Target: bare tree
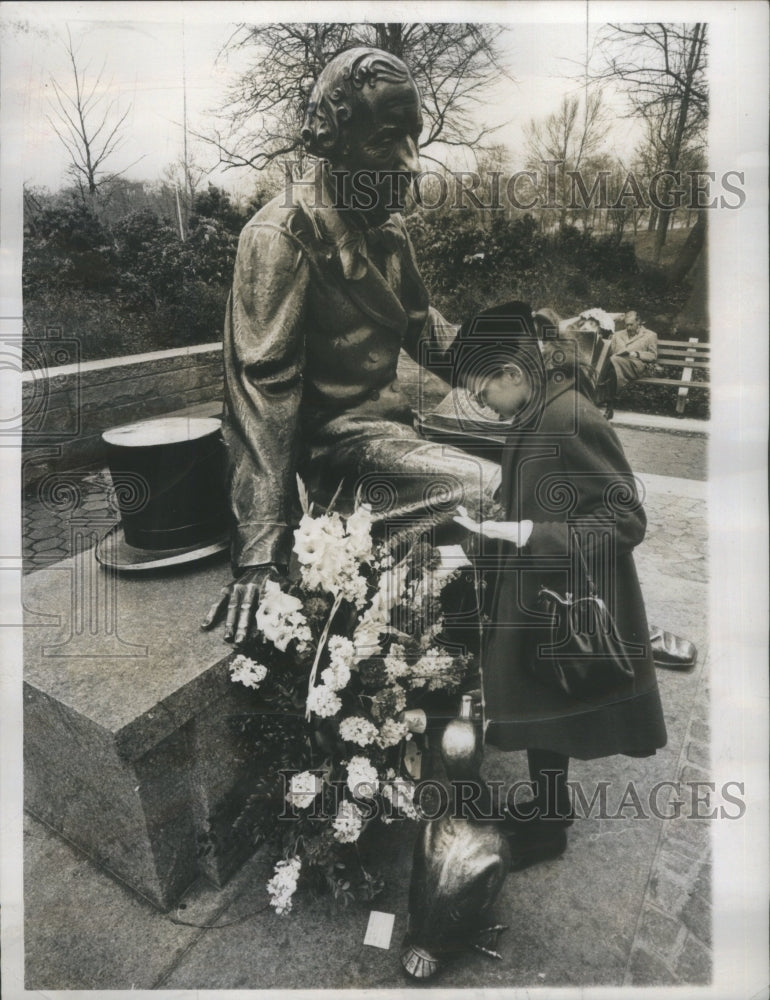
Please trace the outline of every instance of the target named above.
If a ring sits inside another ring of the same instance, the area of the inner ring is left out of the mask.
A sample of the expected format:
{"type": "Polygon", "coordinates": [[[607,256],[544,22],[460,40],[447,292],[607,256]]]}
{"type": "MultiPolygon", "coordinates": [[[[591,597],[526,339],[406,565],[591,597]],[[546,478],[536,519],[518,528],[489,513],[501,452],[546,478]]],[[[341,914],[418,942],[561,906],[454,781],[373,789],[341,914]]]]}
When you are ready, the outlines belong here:
{"type": "Polygon", "coordinates": [[[532,119],[525,128],[525,138],[527,150],[527,167],[537,173],[540,183],[542,204],[559,208],[559,224],[562,228],[566,223],[568,207],[572,202],[572,180],[568,174],[581,170],[597,153],[605,137],[605,116],[601,88],[586,89],[582,96],[564,96],[557,111],[539,121],[532,119]]]}
{"type": "Polygon", "coordinates": [[[163,177],[167,194],[173,194],[173,213],[176,217],[180,232],[180,237],[184,239],[188,230],[190,215],[195,196],[204,179],[211,171],[199,162],[195,155],[188,154],[179,157],[163,169],[163,177]]]}
{"type": "Polygon", "coordinates": [[[504,70],[499,64],[498,41],[503,28],[489,24],[329,23],[239,25],[221,53],[252,53],[251,63],[232,86],[216,117],[224,124],[203,137],[217,148],[221,164],[227,167],[251,167],[259,170],[282,156],[303,156],[299,130],[312,87],[324,66],[340,52],[355,45],[370,45],[387,50],[407,62],[421,94],[428,135],[421,144],[423,148],[439,143],[477,148],[493,130],[475,121],[475,110],[482,106],[487,86],[504,70]]]}
{"type": "Polygon", "coordinates": [[[93,198],[102,185],[125,172],[129,167],[110,173],[105,172],[106,161],[116,152],[122,142],[125,124],[132,106],[121,112],[117,100],[110,100],[103,92],[103,80],[104,67],[90,84],[86,79],[87,68],[80,69],[70,33],[67,28],[66,50],[72,70],[72,84],[69,90],[51,77],[54,98],[51,102],[53,116],[47,116],[47,120],[71,157],[69,171],[77,183],[82,195],[93,198]]]}
{"type": "MultiPolygon", "coordinates": [[[[706,76],[707,54],[707,25],[703,23],[687,24],[649,23],[625,25],[609,25],[601,43],[605,56],[605,64],[599,76],[616,78],[626,89],[632,115],[643,118],[648,125],[648,153],[656,160],[655,171],[678,171],[685,155],[705,146],[705,133],[708,117],[708,93],[706,76]]],[[[659,262],[672,217],[672,209],[663,207],[657,213],[654,259],[659,262]]],[[[666,176],[660,188],[664,205],[674,184],[672,177],[666,176]]]]}

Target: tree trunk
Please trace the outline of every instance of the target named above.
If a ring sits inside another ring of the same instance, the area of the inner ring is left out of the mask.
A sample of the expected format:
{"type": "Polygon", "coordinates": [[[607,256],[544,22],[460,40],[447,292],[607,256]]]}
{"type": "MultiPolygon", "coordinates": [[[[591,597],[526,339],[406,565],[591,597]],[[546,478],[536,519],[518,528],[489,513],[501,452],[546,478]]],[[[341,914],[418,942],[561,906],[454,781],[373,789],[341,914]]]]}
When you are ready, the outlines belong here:
{"type": "Polygon", "coordinates": [[[700,209],[697,214],[697,220],[694,227],[689,232],[686,240],[674,261],[671,265],[667,274],[669,286],[674,286],[681,282],[693,266],[705,243],[707,231],[707,213],[705,209],[700,209]]]}
{"type": "MultiPolygon", "coordinates": [[[[688,117],[692,86],[692,82],[699,65],[705,34],[705,24],[696,24],[693,36],[685,74],[684,89],[678,111],[675,130],[668,158],[668,169],[674,172],[679,164],[681,149],[688,117]]],[[[665,243],[670,221],[674,210],[665,208],[660,210],[657,226],[654,253],[654,263],[659,263],[665,243]]],[[[669,177],[663,191],[667,197],[672,185],[669,177]]]]}

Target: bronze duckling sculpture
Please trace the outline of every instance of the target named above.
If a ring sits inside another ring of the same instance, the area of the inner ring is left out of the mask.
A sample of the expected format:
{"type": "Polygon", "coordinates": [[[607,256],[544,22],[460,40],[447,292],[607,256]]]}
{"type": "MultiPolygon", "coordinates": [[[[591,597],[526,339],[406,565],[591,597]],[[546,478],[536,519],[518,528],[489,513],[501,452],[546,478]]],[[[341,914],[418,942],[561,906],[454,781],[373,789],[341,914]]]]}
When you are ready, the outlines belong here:
{"type": "MultiPolygon", "coordinates": [[[[510,853],[508,843],[496,824],[454,815],[451,809],[438,818],[424,823],[415,845],[409,899],[409,922],[401,953],[401,963],[408,976],[424,981],[438,973],[452,957],[471,947],[493,958],[501,958],[495,947],[497,935],[506,928],[502,925],[486,926],[484,921],[510,869],[510,853]]],[[[472,695],[463,695],[459,718],[450,721],[443,733],[440,746],[442,759],[450,782],[473,781],[482,786],[479,772],[483,751],[477,727],[473,720],[472,695]]]]}

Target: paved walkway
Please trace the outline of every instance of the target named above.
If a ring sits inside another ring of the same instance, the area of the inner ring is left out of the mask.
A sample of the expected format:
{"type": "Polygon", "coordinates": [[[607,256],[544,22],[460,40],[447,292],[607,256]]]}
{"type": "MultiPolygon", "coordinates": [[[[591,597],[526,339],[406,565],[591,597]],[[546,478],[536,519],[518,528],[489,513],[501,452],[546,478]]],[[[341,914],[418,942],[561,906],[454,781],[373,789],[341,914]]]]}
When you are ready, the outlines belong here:
{"type": "MultiPolygon", "coordinates": [[[[636,556],[650,620],[694,640],[702,655],[693,673],[658,672],[669,736],[668,745],[652,759],[613,758],[572,764],[570,779],[579,782],[587,799],[606,781],[607,807],[575,822],[564,857],[508,877],[492,916],[511,926],[500,941],[502,962],[471,953],[445,971],[436,986],[475,987],[706,984],[711,977],[710,821],[693,818],[692,781],[709,780],[706,486],[703,462],[688,450],[692,438],[653,433],[655,467],[634,462],[633,436],[628,454],[645,487],[649,528],[636,556]],[[698,474],[688,480],[659,473],[660,461],[678,452],[678,462],[698,474]],[[657,786],[663,781],[674,783],[659,790],[657,815],[649,808],[657,786]]],[[[265,912],[268,860],[259,851],[220,892],[201,879],[172,914],[158,913],[39,823],[27,817],[25,825],[26,972],[28,989],[237,989],[404,987],[397,950],[405,929],[413,824],[387,826],[378,857],[388,876],[388,886],[375,908],[395,914],[395,929],[389,951],[362,945],[369,911],[361,906],[340,907],[327,898],[298,897],[290,918],[265,912]]],[[[487,752],[486,777],[510,780],[526,777],[524,755],[487,752]]],[[[84,493],[98,517],[110,514],[104,496],[98,501],[102,474],[93,472],[84,493]]],[[[37,547],[32,553],[38,561],[53,549],[37,547]]]]}

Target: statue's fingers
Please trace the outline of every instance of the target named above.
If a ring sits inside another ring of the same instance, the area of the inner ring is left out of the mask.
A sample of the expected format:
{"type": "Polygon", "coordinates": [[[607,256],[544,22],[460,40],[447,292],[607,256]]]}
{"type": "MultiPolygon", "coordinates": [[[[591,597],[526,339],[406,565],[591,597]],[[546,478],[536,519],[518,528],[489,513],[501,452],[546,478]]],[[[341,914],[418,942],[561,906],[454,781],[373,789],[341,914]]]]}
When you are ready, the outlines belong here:
{"type": "Polygon", "coordinates": [[[218,599],[211,607],[201,624],[201,629],[207,630],[213,627],[221,617],[224,608],[230,595],[230,587],[224,586],[221,591],[218,599]]]}
{"type": "Polygon", "coordinates": [[[258,586],[254,583],[247,584],[243,595],[238,613],[235,634],[235,643],[239,644],[243,642],[247,639],[249,633],[249,629],[255,610],[255,603],[258,596],[258,586]]]}
{"type": "Polygon", "coordinates": [[[224,640],[230,643],[233,639],[235,626],[241,603],[244,589],[241,585],[236,584],[233,588],[228,608],[224,631],[224,640]]]}

